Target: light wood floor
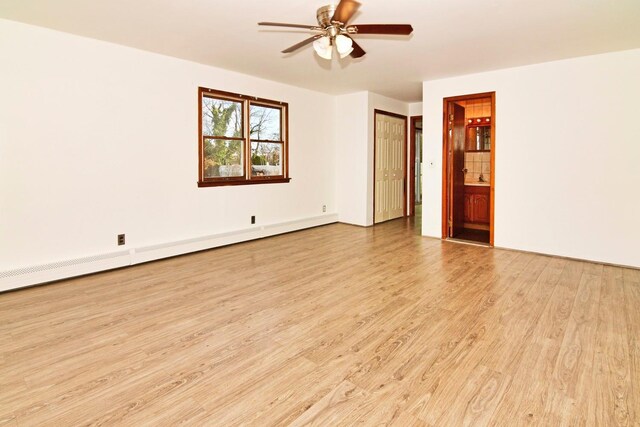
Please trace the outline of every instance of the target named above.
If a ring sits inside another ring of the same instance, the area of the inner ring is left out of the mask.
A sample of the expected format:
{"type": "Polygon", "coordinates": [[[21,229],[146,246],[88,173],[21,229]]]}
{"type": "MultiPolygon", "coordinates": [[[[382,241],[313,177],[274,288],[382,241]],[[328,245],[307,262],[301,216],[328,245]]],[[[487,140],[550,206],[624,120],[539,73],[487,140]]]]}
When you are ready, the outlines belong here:
{"type": "Polygon", "coordinates": [[[640,271],[421,238],[409,220],[398,220],[368,229],[338,224],[0,295],[0,426],[145,425],[313,425],[392,424],[400,426],[512,425],[640,425],[640,271]]]}

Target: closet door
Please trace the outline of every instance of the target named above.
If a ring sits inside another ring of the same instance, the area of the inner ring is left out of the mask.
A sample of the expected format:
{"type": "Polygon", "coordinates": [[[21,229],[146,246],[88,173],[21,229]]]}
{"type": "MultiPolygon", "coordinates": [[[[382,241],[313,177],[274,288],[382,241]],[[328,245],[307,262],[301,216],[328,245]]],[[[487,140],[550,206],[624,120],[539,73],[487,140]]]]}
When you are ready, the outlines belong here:
{"type": "Polygon", "coordinates": [[[374,195],[375,201],[374,222],[377,223],[404,216],[404,209],[406,201],[405,188],[405,169],[406,119],[391,116],[376,112],[375,119],[376,136],[375,141],[375,190],[374,195]]]}

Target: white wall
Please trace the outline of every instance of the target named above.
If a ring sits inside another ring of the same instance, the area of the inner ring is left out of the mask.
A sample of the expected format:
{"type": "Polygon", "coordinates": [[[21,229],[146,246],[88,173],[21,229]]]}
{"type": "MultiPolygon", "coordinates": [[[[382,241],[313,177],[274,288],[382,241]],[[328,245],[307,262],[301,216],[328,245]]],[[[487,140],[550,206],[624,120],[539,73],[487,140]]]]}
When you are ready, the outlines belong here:
{"type": "Polygon", "coordinates": [[[336,189],[334,97],[207,66],[5,20],[0,20],[0,271],[119,250],[115,235],[126,232],[128,249],[249,228],[251,214],[257,216],[258,226],[323,216],[322,205],[327,205],[327,217],[336,220],[336,189]],[[197,188],[197,86],[213,88],[288,102],[290,110],[290,183],[232,187],[197,188]]]}
{"type": "Polygon", "coordinates": [[[368,161],[369,155],[368,126],[368,92],[359,92],[335,97],[336,145],[337,166],[336,195],[340,222],[358,225],[367,225],[368,177],[370,166],[368,161]]]}
{"type": "Polygon", "coordinates": [[[409,112],[409,116],[413,117],[414,116],[421,116],[423,112],[423,103],[421,102],[417,102],[415,103],[410,103],[408,106],[409,112]]]}
{"type": "Polygon", "coordinates": [[[352,94],[336,96],[336,129],[337,151],[337,196],[339,217],[340,221],[362,226],[369,226],[373,224],[373,184],[374,128],[375,124],[374,111],[376,109],[407,116],[409,104],[371,92],[359,92],[352,94]]]}
{"type": "Polygon", "coordinates": [[[640,145],[635,126],[639,111],[640,87],[640,50],[631,50],[441,80],[423,82],[424,147],[427,163],[434,162],[434,166],[425,168],[423,179],[425,199],[423,210],[423,231],[425,235],[441,237],[442,135],[442,101],[445,97],[496,90],[495,241],[496,246],[640,267],[640,227],[640,198],[637,193],[640,182],[640,145]]]}

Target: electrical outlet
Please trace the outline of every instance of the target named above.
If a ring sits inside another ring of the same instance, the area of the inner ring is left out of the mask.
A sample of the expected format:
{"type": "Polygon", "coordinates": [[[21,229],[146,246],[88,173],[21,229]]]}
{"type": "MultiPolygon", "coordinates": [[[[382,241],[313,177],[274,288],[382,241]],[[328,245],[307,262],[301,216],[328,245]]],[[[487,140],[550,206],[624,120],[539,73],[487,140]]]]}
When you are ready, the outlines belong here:
{"type": "Polygon", "coordinates": [[[323,205],[322,210],[324,212],[326,212],[326,205],[323,205]]]}
{"type": "Polygon", "coordinates": [[[117,243],[119,246],[124,245],[125,245],[125,234],[120,234],[118,235],[117,236],[117,243]]]}
{"type": "Polygon", "coordinates": [[[256,223],[256,219],[255,215],[252,215],[251,218],[251,224],[255,224],[256,223]]]}

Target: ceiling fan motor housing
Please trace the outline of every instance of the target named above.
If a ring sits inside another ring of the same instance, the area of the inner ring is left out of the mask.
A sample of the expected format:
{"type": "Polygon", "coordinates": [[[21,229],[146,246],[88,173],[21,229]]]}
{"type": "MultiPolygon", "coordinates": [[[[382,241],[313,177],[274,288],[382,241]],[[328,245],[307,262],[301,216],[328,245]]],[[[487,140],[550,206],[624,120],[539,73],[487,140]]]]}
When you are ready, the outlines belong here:
{"type": "Polygon", "coordinates": [[[323,28],[325,28],[332,25],[331,20],[333,17],[336,9],[336,5],[328,5],[322,7],[317,10],[317,20],[319,25],[323,28]]]}

